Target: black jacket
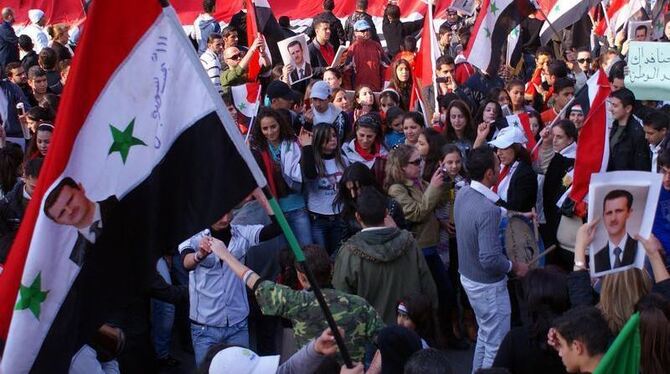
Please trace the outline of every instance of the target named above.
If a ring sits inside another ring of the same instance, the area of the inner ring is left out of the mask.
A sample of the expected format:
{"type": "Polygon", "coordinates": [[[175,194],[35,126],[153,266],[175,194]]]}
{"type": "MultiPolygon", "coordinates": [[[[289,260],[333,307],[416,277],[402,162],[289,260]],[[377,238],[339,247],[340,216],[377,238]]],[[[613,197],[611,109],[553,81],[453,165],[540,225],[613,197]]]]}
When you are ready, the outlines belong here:
{"type": "Polygon", "coordinates": [[[548,227],[547,234],[545,245],[550,245],[556,243],[556,233],[560,220],[561,214],[560,210],[556,205],[557,202],[567,189],[563,184],[563,179],[567,172],[574,166],[575,160],[572,158],[568,158],[556,152],[549,165],[545,177],[543,188],[543,204],[546,221],[548,227]]]}
{"type": "Polygon", "coordinates": [[[29,200],[25,199],[23,195],[24,183],[20,181],[15,184],[11,191],[6,194],[4,198],[0,202],[0,264],[4,263],[12,244],[29,200]]]}
{"type": "MultiPolygon", "coordinates": [[[[626,124],[623,134],[615,144],[610,144],[610,153],[607,171],[633,170],[646,171],[651,171],[651,162],[649,148],[643,129],[639,122],[631,115],[626,124]]],[[[617,123],[610,131],[610,142],[616,129],[617,123]]]]}
{"type": "Polygon", "coordinates": [[[56,53],[59,61],[62,61],[66,59],[72,59],[72,55],[69,49],[65,46],[58,42],[53,41],[51,49],[52,48],[56,53]]]}
{"type": "MultiPolygon", "coordinates": [[[[319,18],[326,19],[329,23],[331,32],[329,41],[336,51],[340,45],[344,45],[346,42],[345,32],[341,22],[331,11],[325,11],[321,13],[314,17],[314,19],[319,18]]],[[[310,38],[315,35],[309,34],[310,38]]]]}
{"type": "Polygon", "coordinates": [[[20,61],[26,73],[28,73],[28,70],[33,66],[37,66],[38,64],[38,57],[37,53],[33,50],[32,50],[26,54],[20,61]]]}
{"type": "Polygon", "coordinates": [[[313,79],[322,79],[325,69],[329,67],[329,64],[327,63],[320,50],[320,46],[315,37],[308,45],[308,49],[310,58],[310,63],[312,68],[313,74],[313,79]]]}
{"type": "Polygon", "coordinates": [[[246,19],[247,13],[241,10],[232,16],[229,26],[235,28],[238,32],[238,44],[244,46],[249,46],[249,43],[247,39],[247,30],[246,19]]]}
{"type": "Polygon", "coordinates": [[[400,46],[406,36],[412,35],[421,29],[423,25],[423,19],[410,22],[402,22],[398,20],[393,22],[390,22],[387,17],[383,17],[382,31],[387,44],[387,48],[388,54],[391,59],[400,51],[400,46]]]}
{"type": "Polygon", "coordinates": [[[537,190],[538,186],[537,181],[537,176],[531,166],[524,162],[520,161],[517,168],[511,178],[507,194],[507,200],[502,203],[502,206],[509,210],[520,212],[530,212],[535,207],[537,198],[537,190]]]}
{"type": "Polygon", "coordinates": [[[19,60],[18,38],[14,30],[11,25],[7,22],[3,22],[0,26],[0,65],[4,68],[8,63],[13,62],[18,62],[19,60]]]}

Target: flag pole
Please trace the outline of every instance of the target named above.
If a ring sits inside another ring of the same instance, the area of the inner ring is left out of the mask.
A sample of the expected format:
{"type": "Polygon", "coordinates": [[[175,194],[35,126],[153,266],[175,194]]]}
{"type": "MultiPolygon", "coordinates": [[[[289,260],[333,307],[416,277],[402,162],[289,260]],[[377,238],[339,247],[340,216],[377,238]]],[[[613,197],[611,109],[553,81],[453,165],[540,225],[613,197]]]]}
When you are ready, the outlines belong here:
{"type": "MultiPolygon", "coordinates": [[[[546,129],[548,127],[550,130],[555,124],[565,113],[575,100],[575,99],[577,95],[576,93],[570,100],[561,110],[557,115],[550,123],[549,125],[545,126],[546,129]]],[[[534,147],[531,152],[531,155],[534,154],[542,143],[544,138],[540,138],[539,140],[534,147]]],[[[586,85],[582,88],[582,89],[587,86],[586,85]]]]}
{"type": "Polygon", "coordinates": [[[249,126],[247,130],[247,133],[245,137],[245,143],[248,144],[251,133],[252,132],[253,124],[257,115],[261,105],[260,100],[262,90],[262,86],[259,86],[259,88],[256,100],[257,105],[256,110],[254,116],[250,118],[249,126]]]}
{"type": "Polygon", "coordinates": [[[296,238],[275,198],[271,194],[267,186],[262,189],[282,230],[297,261],[302,266],[310,284],[311,289],[315,296],[337,343],[341,355],[347,368],[353,368],[352,361],[341,334],[340,334],[336,323],[317,282],[311,270],[308,266],[303,252],[300,247],[296,238]]]}
{"type": "Polygon", "coordinates": [[[545,18],[545,20],[548,24],[555,36],[558,36],[558,32],[542,9],[538,2],[533,1],[533,3],[535,6],[537,11],[539,11],[541,15],[545,18]]]}

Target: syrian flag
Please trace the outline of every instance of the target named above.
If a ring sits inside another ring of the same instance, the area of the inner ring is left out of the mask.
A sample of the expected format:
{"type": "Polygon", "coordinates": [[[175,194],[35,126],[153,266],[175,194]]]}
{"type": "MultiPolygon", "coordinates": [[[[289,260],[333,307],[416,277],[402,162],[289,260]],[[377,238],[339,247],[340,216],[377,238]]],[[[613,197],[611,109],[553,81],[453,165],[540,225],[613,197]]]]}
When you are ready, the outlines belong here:
{"type": "Polygon", "coordinates": [[[565,29],[579,21],[591,8],[597,4],[598,0],[543,0],[538,2],[547,17],[540,31],[540,37],[542,45],[546,45],[555,33],[565,29]]]}
{"type": "Polygon", "coordinates": [[[516,114],[505,117],[508,125],[509,126],[519,127],[523,131],[525,136],[527,140],[526,147],[529,151],[535,150],[533,154],[533,159],[537,159],[537,151],[535,149],[537,143],[531,129],[530,120],[528,113],[519,113],[521,114],[516,114]]]}
{"type": "Polygon", "coordinates": [[[584,124],[580,131],[576,155],[572,186],[568,195],[576,203],[576,212],[580,214],[585,212],[585,207],[583,201],[588,192],[591,174],[606,171],[609,158],[609,135],[608,124],[612,122],[607,107],[607,99],[612,92],[605,72],[601,68],[588,80],[586,85],[576,94],[573,106],[577,104],[581,106],[585,117],[584,124]]]}
{"type": "MultiPolygon", "coordinates": [[[[247,29],[247,39],[250,44],[256,39],[260,32],[265,38],[267,49],[263,51],[270,61],[274,59],[280,62],[281,58],[277,44],[282,38],[283,33],[273,13],[267,0],[251,0],[246,2],[247,10],[247,17],[246,21],[247,29]]],[[[260,73],[260,53],[255,50],[254,57],[249,61],[248,72],[249,81],[254,82],[260,73]]]]}
{"type": "MultiPolygon", "coordinates": [[[[439,47],[434,29],[433,14],[432,6],[428,6],[422,29],[419,48],[414,63],[414,79],[412,92],[410,100],[410,107],[418,108],[417,101],[423,102],[424,98],[421,97],[422,90],[433,85],[435,92],[435,100],[437,100],[437,90],[435,78],[435,73],[436,69],[435,64],[440,55],[439,47]]],[[[424,117],[428,115],[424,110],[424,117]]],[[[421,104],[422,109],[426,107],[421,104]]],[[[435,104],[435,108],[439,107],[435,104]]]]}
{"type": "Polygon", "coordinates": [[[521,45],[519,42],[520,38],[521,26],[517,25],[510,33],[507,38],[506,55],[506,64],[513,68],[517,68],[521,60],[521,45]]]}
{"type": "Polygon", "coordinates": [[[670,0],[657,0],[651,10],[650,20],[651,18],[653,27],[652,40],[657,40],[664,36],[664,27],[668,16],[670,16],[670,0]]]}
{"type": "Polygon", "coordinates": [[[630,18],[640,10],[644,8],[644,0],[612,0],[607,11],[607,15],[601,19],[595,28],[594,33],[600,36],[604,36],[609,26],[612,32],[617,33],[623,28],[630,18]]]}
{"type": "Polygon", "coordinates": [[[472,36],[464,53],[468,62],[492,76],[496,75],[501,62],[502,51],[508,36],[512,30],[536,10],[530,0],[484,0],[474,26],[472,36]]]}
{"type": "Polygon", "coordinates": [[[640,313],[636,312],[629,319],[618,334],[598,364],[592,374],[617,374],[640,373],[641,353],[640,318],[640,313]]]}
{"type": "Polygon", "coordinates": [[[231,88],[232,96],[235,107],[239,113],[243,114],[246,118],[251,118],[255,117],[260,106],[260,101],[259,103],[261,89],[260,88],[260,84],[256,83],[248,83],[243,85],[233,86],[231,88]]]}
{"type": "Polygon", "coordinates": [[[172,8],[162,8],[158,1],[117,0],[92,2],[86,32],[79,44],[62,100],[50,148],[37,185],[0,278],[0,338],[7,340],[0,367],[2,373],[67,373],[71,359],[83,344],[89,342],[101,324],[119,316],[131,299],[147,290],[146,278],[155,272],[156,258],[185,239],[219,219],[258,186],[263,186],[265,181],[216,91],[206,75],[172,8]],[[129,10],[135,10],[134,18],[109,17],[129,10]]]}

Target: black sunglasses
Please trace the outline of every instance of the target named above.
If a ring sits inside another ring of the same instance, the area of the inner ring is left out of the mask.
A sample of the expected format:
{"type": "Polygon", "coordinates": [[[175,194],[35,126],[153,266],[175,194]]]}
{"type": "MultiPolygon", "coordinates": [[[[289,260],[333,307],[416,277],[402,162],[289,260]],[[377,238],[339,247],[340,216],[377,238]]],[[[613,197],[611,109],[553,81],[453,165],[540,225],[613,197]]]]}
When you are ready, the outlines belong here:
{"type": "Polygon", "coordinates": [[[238,60],[242,58],[242,55],[239,53],[229,57],[228,59],[234,60],[238,60]]]}
{"type": "Polygon", "coordinates": [[[590,58],[584,58],[576,60],[580,63],[584,63],[586,62],[591,63],[592,61],[592,59],[590,58]]]}

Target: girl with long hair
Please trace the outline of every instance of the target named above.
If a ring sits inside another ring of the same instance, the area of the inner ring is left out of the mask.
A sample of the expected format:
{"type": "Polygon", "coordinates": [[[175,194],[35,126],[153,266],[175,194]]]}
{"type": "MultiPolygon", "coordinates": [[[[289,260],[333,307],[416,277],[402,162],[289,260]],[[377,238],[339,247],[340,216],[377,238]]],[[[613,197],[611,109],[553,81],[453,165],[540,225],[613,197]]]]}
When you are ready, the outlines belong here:
{"type": "Polygon", "coordinates": [[[422,347],[423,349],[431,347],[436,348],[444,348],[442,339],[439,333],[438,324],[430,298],[421,294],[410,294],[399,300],[396,306],[396,322],[397,324],[415,332],[421,337],[422,347]]]}
{"type": "Polygon", "coordinates": [[[407,111],[409,109],[412,84],[412,69],[409,62],[404,59],[400,59],[391,64],[391,69],[392,75],[389,87],[395,90],[400,95],[400,107],[407,111]]]}
{"type": "Polygon", "coordinates": [[[474,128],[470,110],[467,104],[461,100],[453,100],[449,105],[447,109],[446,125],[443,134],[448,142],[457,145],[461,151],[463,157],[467,160],[467,155],[473,147],[476,137],[476,129],[474,128]]]}
{"type": "Polygon", "coordinates": [[[268,181],[268,185],[273,195],[277,200],[300,244],[303,245],[310,244],[312,240],[309,217],[305,209],[306,204],[302,192],[303,177],[300,165],[301,149],[293,132],[286,119],[275,110],[267,108],[261,108],[254,123],[250,143],[252,152],[268,181]]]}
{"type": "Polygon", "coordinates": [[[379,112],[379,106],[376,99],[373,91],[370,86],[364,85],[360,85],[356,90],[354,94],[354,121],[356,121],[361,117],[366,114],[373,112],[379,112]]]}
{"type": "Polygon", "coordinates": [[[301,135],[301,142],[303,146],[301,164],[307,188],[307,205],[310,216],[312,237],[313,243],[321,246],[326,249],[329,254],[334,254],[341,240],[341,230],[340,209],[334,202],[339,182],[346,166],[346,162],[341,155],[336,129],[331,124],[321,123],[313,126],[312,135],[301,135]]]}
{"type": "Polygon", "coordinates": [[[429,182],[435,172],[440,166],[442,159],[442,148],[446,143],[446,141],[440,133],[431,128],[423,128],[420,132],[416,145],[417,148],[424,162],[423,167],[422,176],[423,180],[429,182]]]}
{"type": "Polygon", "coordinates": [[[48,150],[52,135],[54,130],[54,125],[47,123],[42,123],[37,125],[35,133],[31,138],[27,148],[27,152],[26,153],[27,159],[31,159],[41,157],[45,157],[48,150]]]}
{"type": "Polygon", "coordinates": [[[419,136],[421,132],[425,127],[424,119],[422,114],[418,112],[407,112],[403,118],[402,127],[403,125],[403,131],[405,138],[404,144],[416,146],[419,136]]]}

